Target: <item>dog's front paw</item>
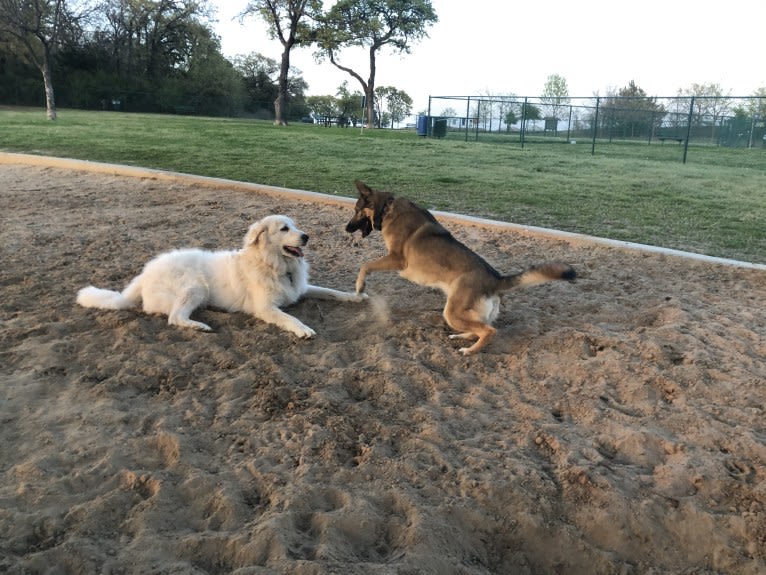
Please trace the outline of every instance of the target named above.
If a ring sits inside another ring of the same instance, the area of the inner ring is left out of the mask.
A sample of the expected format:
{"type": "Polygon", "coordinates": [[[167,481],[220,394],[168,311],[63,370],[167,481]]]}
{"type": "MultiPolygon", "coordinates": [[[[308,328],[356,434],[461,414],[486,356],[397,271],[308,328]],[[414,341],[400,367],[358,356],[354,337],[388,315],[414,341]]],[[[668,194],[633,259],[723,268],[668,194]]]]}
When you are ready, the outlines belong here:
{"type": "Polygon", "coordinates": [[[360,278],[356,280],[355,289],[357,294],[361,294],[364,292],[365,288],[365,280],[364,278],[360,278]]]}
{"type": "Polygon", "coordinates": [[[313,329],[307,326],[303,325],[296,328],[293,332],[300,338],[305,339],[309,339],[315,337],[316,333],[313,329]]]}
{"type": "Polygon", "coordinates": [[[358,292],[354,294],[353,293],[353,297],[352,301],[359,302],[361,302],[369,299],[369,295],[365,292],[358,292]]]}
{"type": "Polygon", "coordinates": [[[172,318],[174,319],[169,319],[168,323],[172,325],[176,325],[182,327],[190,328],[196,330],[204,332],[211,332],[213,331],[211,327],[205,323],[189,319],[172,318]]]}

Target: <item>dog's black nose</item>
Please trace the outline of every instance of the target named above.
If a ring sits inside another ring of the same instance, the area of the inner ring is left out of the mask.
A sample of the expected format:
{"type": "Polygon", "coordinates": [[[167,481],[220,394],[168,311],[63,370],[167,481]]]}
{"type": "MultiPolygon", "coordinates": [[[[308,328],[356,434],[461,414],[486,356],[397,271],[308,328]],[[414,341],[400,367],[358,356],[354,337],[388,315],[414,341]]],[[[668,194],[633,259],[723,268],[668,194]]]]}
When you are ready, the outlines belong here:
{"type": "Polygon", "coordinates": [[[306,245],[309,239],[309,237],[306,233],[302,234],[301,239],[303,245],[306,245]]]}

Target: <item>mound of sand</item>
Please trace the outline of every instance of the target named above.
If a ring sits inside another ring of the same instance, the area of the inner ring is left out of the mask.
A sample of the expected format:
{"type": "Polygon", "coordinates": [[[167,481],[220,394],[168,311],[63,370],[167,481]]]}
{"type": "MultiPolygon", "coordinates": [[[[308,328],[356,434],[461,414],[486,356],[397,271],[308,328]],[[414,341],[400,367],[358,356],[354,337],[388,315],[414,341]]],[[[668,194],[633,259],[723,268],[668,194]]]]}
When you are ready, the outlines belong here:
{"type": "Polygon", "coordinates": [[[121,289],[152,255],[174,247],[236,248],[250,222],[270,213],[286,213],[312,236],[307,251],[314,283],[351,290],[360,262],[384,253],[379,234],[363,240],[343,232],[351,207],[174,182],[20,165],[0,165],[0,285],[0,573],[266,573],[331,574],[764,573],[766,565],[766,271],[449,223],[455,235],[507,273],[548,259],[570,262],[581,274],[576,284],[558,283],[506,294],[494,341],[479,355],[462,358],[441,317],[442,295],[383,272],[369,276],[370,303],[352,304],[306,300],[289,309],[319,333],[307,342],[247,316],[206,310],[197,315],[216,332],[200,333],[167,326],[165,319],[132,311],[111,312],[79,308],[73,301],[78,288],[88,284],[121,289]]]}

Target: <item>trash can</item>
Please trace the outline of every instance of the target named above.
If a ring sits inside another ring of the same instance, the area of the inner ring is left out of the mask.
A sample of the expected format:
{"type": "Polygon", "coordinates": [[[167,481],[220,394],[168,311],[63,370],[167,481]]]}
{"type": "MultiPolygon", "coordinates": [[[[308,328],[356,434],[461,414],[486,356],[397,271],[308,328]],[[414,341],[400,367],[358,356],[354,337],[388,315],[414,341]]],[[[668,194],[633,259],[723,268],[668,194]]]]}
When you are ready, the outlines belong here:
{"type": "Polygon", "coordinates": [[[442,138],[446,136],[447,132],[447,118],[434,118],[433,123],[432,136],[438,138],[442,138]]]}
{"type": "Polygon", "coordinates": [[[418,136],[426,137],[428,133],[428,116],[424,115],[418,115],[416,122],[416,131],[418,136]]]}

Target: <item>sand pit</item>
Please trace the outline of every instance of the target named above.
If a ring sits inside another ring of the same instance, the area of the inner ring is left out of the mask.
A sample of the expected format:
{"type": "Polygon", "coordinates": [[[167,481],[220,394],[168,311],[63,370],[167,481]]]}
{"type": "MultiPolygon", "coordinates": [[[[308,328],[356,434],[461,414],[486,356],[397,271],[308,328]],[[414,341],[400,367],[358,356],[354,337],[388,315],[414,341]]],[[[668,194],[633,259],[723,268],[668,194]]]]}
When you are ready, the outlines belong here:
{"type": "Polygon", "coordinates": [[[244,315],[205,310],[196,316],[216,330],[210,334],[168,327],[164,318],[131,311],[110,312],[78,308],[73,297],[84,284],[121,288],[155,253],[176,247],[235,248],[250,222],[270,213],[286,213],[312,236],[307,252],[315,284],[351,290],[360,262],[384,251],[379,235],[362,240],[343,232],[351,207],[177,181],[9,164],[0,165],[0,285],[0,573],[463,574],[758,574],[766,568],[766,271],[449,223],[454,234],[506,272],[545,260],[569,261],[582,275],[575,284],[558,283],[506,294],[495,340],[478,356],[462,357],[441,318],[442,295],[386,273],[367,279],[372,301],[364,305],[307,300],[289,310],[319,333],[307,342],[244,315]]]}

